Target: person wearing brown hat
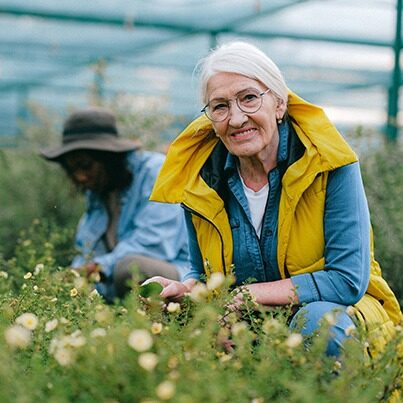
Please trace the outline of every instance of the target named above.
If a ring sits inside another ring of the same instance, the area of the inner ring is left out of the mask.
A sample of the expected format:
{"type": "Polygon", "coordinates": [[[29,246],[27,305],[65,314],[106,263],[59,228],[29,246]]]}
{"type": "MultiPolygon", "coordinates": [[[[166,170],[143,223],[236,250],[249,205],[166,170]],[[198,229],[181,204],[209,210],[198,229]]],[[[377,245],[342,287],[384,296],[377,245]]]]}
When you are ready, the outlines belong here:
{"type": "Polygon", "coordinates": [[[184,277],[189,267],[187,237],[182,209],[177,205],[169,205],[148,201],[157,175],[164,160],[164,154],[142,150],[135,141],[119,137],[114,113],[108,109],[100,107],[88,107],[74,112],[66,120],[63,127],[62,144],[55,148],[41,150],[41,155],[46,159],[60,164],[74,183],[81,189],[86,192],[87,208],[79,223],[76,234],[76,245],[80,253],[74,259],[71,266],[85,271],[88,276],[99,271],[101,280],[96,286],[98,291],[110,302],[116,297],[123,297],[129,289],[127,282],[132,276],[132,270],[137,269],[143,279],[158,275],[178,280],[184,277]]]}

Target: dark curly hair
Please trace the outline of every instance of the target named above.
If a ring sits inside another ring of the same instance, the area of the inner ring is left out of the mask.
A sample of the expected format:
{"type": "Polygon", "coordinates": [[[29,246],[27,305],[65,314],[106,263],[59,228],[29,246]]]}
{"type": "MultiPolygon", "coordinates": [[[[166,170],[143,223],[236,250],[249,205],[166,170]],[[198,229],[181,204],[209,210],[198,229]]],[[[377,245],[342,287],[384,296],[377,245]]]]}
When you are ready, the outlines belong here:
{"type": "MultiPolygon", "coordinates": [[[[115,190],[121,191],[129,186],[133,179],[133,175],[128,166],[128,153],[122,153],[97,150],[84,149],[82,150],[91,158],[104,166],[108,175],[109,181],[108,187],[103,193],[107,194],[108,193],[115,190]]],[[[73,174],[69,168],[64,158],[62,158],[59,163],[71,178],[73,174]]],[[[80,185],[77,184],[78,188],[82,190],[80,185]]]]}

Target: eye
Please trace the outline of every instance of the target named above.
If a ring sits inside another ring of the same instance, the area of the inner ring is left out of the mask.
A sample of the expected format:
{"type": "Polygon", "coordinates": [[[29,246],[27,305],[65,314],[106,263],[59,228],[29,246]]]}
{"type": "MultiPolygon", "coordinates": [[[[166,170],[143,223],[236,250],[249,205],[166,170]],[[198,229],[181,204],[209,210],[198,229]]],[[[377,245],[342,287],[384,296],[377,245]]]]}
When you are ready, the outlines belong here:
{"type": "Polygon", "coordinates": [[[78,169],[82,170],[87,171],[91,169],[93,165],[93,161],[89,160],[84,160],[86,161],[81,161],[81,162],[77,164],[75,168],[78,169]]]}
{"type": "Polygon", "coordinates": [[[213,103],[210,107],[212,111],[212,112],[226,110],[228,108],[228,104],[224,102],[220,102],[218,103],[213,103]]]}
{"type": "Polygon", "coordinates": [[[258,94],[251,92],[247,92],[249,93],[243,94],[239,97],[240,102],[245,104],[253,102],[257,100],[258,98],[258,94]]]}

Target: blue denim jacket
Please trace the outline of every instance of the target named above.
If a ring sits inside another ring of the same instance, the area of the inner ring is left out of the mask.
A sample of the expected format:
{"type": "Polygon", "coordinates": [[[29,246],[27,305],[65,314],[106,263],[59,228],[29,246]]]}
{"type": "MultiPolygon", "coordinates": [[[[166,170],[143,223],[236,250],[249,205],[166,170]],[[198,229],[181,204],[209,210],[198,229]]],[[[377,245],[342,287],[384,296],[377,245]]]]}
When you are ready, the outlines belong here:
{"type": "MultiPolygon", "coordinates": [[[[325,236],[325,268],[321,271],[293,276],[292,280],[297,289],[297,293],[301,303],[323,300],[344,304],[356,301],[357,297],[364,294],[368,284],[370,263],[369,214],[358,163],[353,163],[330,172],[328,177],[324,220],[325,236]],[[362,247],[357,248],[357,241],[362,247]],[[359,240],[355,237],[360,234],[359,240]]],[[[253,227],[247,200],[236,168],[237,158],[229,154],[224,168],[229,190],[225,205],[230,222],[234,246],[233,259],[237,285],[246,281],[259,282],[275,281],[280,279],[277,260],[277,246],[278,214],[281,191],[281,181],[289,149],[289,130],[287,122],[280,126],[280,140],[277,159],[279,164],[268,173],[269,185],[269,192],[260,240],[253,227]]],[[[185,213],[189,236],[189,245],[191,260],[191,271],[184,277],[199,279],[203,271],[203,264],[194,229],[189,211],[185,213]]]]}
{"type": "Polygon", "coordinates": [[[117,244],[113,250],[108,253],[102,238],[107,229],[108,221],[108,215],[104,203],[91,191],[87,192],[87,209],[79,223],[76,235],[76,245],[80,253],[73,261],[72,266],[77,267],[93,260],[102,266],[102,271],[107,279],[111,279],[116,262],[128,255],[139,254],[163,260],[177,266],[179,272],[182,278],[189,267],[186,228],[182,210],[179,205],[153,202],[149,202],[149,197],[156,178],[164,160],[164,155],[155,152],[145,151],[135,151],[128,154],[129,168],[133,174],[132,184],[121,194],[121,207],[117,233],[117,244]]]}

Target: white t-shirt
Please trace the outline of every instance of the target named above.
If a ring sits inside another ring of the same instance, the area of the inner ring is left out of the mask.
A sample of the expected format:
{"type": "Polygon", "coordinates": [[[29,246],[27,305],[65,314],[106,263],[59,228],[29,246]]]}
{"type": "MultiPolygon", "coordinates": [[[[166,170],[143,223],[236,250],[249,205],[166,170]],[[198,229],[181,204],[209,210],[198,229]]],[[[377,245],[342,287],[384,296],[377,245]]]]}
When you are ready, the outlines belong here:
{"type": "Polygon", "coordinates": [[[269,190],[269,184],[267,184],[262,188],[256,192],[246,186],[241,176],[240,176],[243,187],[248,203],[251,214],[252,223],[259,238],[260,238],[262,226],[269,190]]]}

